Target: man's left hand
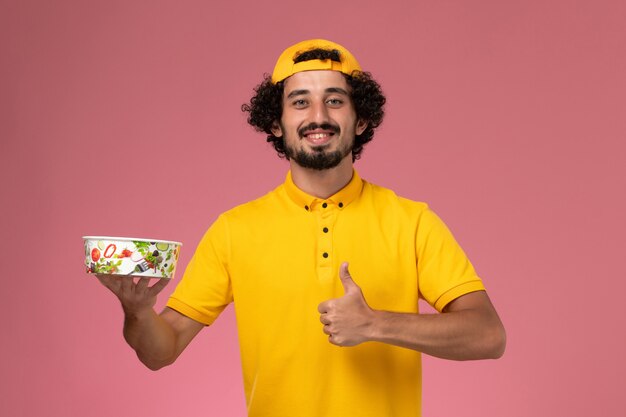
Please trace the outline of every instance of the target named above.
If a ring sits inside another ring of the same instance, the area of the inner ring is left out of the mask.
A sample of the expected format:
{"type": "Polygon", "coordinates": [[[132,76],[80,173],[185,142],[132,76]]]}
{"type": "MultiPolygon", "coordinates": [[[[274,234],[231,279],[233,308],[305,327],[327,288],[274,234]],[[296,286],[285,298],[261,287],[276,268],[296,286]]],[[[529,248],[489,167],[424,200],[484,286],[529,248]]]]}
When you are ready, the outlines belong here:
{"type": "Polygon", "coordinates": [[[350,274],[348,268],[348,262],[343,262],[340,268],[340,278],[345,292],[343,296],[339,298],[328,300],[319,304],[318,309],[321,323],[324,324],[323,332],[329,336],[329,341],[334,344],[340,346],[354,346],[370,339],[375,313],[368,305],[363,295],[361,288],[355,283],[350,274]]]}

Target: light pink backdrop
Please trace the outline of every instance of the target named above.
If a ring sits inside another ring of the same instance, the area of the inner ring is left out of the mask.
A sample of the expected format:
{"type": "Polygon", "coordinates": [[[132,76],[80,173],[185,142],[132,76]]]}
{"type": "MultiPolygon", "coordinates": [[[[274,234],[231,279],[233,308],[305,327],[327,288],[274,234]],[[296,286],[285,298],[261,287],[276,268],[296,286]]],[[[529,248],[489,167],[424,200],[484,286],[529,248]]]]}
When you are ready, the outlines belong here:
{"type": "MultiPolygon", "coordinates": [[[[508,349],[502,360],[464,363],[424,358],[424,416],[622,416],[626,369],[625,258],[626,166],[626,7],[624,1],[325,1],[299,3],[285,0],[238,2],[180,1],[0,1],[0,102],[2,309],[0,416],[243,416],[245,412],[234,317],[230,307],[214,326],[202,332],[174,366],[154,373],[143,368],[121,337],[122,313],[115,298],[82,270],[82,234],[143,236],[184,241],[181,264],[184,268],[204,231],[220,212],[264,193],[282,181],[287,167],[246,123],[239,108],[284,47],[308,37],[326,37],[346,45],[382,84],[388,96],[388,118],[357,166],[362,176],[412,199],[427,201],[449,224],[481,274],[508,330],[508,349]]],[[[174,283],[158,301],[162,306],[174,283]]]]}

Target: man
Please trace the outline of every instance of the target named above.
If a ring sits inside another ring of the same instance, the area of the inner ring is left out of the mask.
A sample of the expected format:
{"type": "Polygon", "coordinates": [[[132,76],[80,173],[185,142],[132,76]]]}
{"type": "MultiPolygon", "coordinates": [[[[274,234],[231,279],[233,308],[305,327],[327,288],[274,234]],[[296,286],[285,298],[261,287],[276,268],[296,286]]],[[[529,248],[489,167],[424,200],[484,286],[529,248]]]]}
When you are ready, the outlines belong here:
{"type": "Polygon", "coordinates": [[[385,99],[376,83],[344,47],[325,40],[309,40],[290,47],[280,56],[272,75],[256,88],[256,95],[242,110],[249,112],[249,123],[266,133],[280,155],[289,159],[290,169],[285,182],[267,195],[222,214],[204,236],[182,279],[160,316],[153,309],[157,295],[167,283],[165,279],[149,287],[148,280],[99,276],[100,281],[119,297],[125,313],[124,337],[145,365],[154,370],[173,363],[199,331],[213,322],[226,305],[234,301],[238,325],[248,416],[418,416],[421,408],[421,375],[420,352],[443,358],[459,360],[501,357],[505,344],[505,331],[474,269],[444,224],[426,205],[400,198],[391,191],[363,181],[352,166],[382,120],[385,99]],[[418,314],[418,297],[424,298],[442,314],[418,314]]]}

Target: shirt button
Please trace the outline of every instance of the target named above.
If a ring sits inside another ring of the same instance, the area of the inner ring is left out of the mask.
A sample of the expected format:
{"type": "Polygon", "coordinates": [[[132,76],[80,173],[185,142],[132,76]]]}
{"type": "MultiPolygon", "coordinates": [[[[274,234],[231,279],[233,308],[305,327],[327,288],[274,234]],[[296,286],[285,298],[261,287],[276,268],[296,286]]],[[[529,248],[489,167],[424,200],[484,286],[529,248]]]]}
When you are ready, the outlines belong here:
{"type": "Polygon", "coordinates": [[[322,205],[323,208],[327,208],[327,204],[325,201],[322,205]]]}
{"type": "Polygon", "coordinates": [[[328,258],[329,254],[328,256],[328,253],[324,252],[322,256],[325,258],[328,258]]]}
{"type": "Polygon", "coordinates": [[[307,210],[308,212],[309,208],[308,205],[306,205],[304,206],[305,210],[307,210]]]}
{"type": "Polygon", "coordinates": [[[343,203],[341,202],[337,205],[341,208],[343,207],[343,203]]]}
{"type": "Polygon", "coordinates": [[[326,227],[324,227],[323,230],[324,233],[327,233],[329,229],[326,227]]]}

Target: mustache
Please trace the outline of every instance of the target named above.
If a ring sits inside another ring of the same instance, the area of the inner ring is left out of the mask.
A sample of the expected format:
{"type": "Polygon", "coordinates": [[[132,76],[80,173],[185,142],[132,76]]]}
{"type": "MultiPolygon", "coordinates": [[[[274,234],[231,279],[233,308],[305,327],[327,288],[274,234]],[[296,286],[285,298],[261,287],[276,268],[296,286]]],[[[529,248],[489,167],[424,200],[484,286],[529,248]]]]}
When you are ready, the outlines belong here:
{"type": "Polygon", "coordinates": [[[302,127],[298,130],[298,133],[301,138],[305,136],[305,132],[312,130],[318,129],[327,130],[337,134],[341,131],[340,130],[339,126],[328,123],[319,124],[315,123],[310,123],[309,125],[302,127]]]}

